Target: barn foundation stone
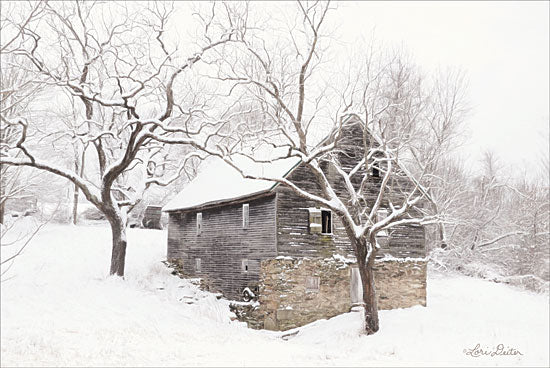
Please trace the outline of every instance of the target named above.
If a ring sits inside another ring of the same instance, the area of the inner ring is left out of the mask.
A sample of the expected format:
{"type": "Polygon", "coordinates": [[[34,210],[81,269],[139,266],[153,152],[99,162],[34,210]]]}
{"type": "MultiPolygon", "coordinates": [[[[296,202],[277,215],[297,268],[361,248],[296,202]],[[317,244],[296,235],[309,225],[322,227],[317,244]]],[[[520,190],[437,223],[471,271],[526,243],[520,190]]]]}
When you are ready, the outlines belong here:
{"type": "MultiPolygon", "coordinates": [[[[344,262],[333,258],[325,259],[310,259],[304,258],[292,259],[291,258],[264,260],[261,265],[259,307],[252,313],[248,313],[243,320],[248,322],[250,327],[282,331],[305,325],[319,319],[327,319],[350,311],[352,307],[351,294],[351,275],[354,264],[344,262]]],[[[375,263],[375,281],[377,292],[379,309],[407,308],[416,305],[426,306],[426,285],[427,263],[424,259],[393,260],[380,260],[375,263]]]]}
{"type": "MultiPolygon", "coordinates": [[[[276,330],[283,331],[302,326],[320,319],[327,319],[350,311],[352,307],[352,269],[357,265],[334,258],[316,259],[283,257],[276,259],[263,260],[261,264],[258,303],[249,304],[237,303],[230,307],[240,320],[246,322],[250,328],[276,330]]],[[[374,275],[379,309],[384,310],[411,307],[417,305],[426,306],[426,291],[427,263],[425,259],[399,259],[394,258],[375,261],[374,275]]],[[[178,271],[179,277],[183,276],[181,260],[171,260],[170,265],[178,271]]],[[[201,279],[200,287],[205,290],[211,289],[207,280],[201,279]]]]}

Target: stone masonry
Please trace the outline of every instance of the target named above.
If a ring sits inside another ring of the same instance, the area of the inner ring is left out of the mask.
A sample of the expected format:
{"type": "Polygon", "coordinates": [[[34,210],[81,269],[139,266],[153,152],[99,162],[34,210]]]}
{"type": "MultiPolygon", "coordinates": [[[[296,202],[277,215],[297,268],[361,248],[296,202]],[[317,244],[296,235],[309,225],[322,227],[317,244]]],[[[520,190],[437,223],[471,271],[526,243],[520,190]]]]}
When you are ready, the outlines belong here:
{"type": "Polygon", "coordinates": [[[375,286],[378,298],[378,310],[384,310],[402,308],[406,308],[418,305],[426,306],[426,290],[427,262],[423,260],[383,260],[375,263],[374,271],[375,275],[375,286]]]}
{"type": "MultiPolygon", "coordinates": [[[[239,319],[248,323],[249,327],[283,331],[307,324],[319,319],[327,319],[350,311],[352,306],[352,270],[356,265],[336,258],[316,259],[282,257],[262,261],[261,266],[258,303],[247,306],[234,306],[239,319]]],[[[427,262],[423,259],[392,259],[377,260],[374,267],[375,283],[378,300],[378,308],[382,310],[411,307],[417,305],[426,306],[426,290],[427,262]]],[[[183,273],[181,260],[171,260],[170,264],[181,277],[190,277],[183,273]]],[[[200,285],[202,289],[212,291],[207,279],[201,278],[200,285]]]]}
{"type": "Polygon", "coordinates": [[[272,330],[286,330],[306,324],[322,318],[328,318],[350,311],[350,290],[349,286],[350,270],[346,264],[337,262],[331,259],[317,259],[313,260],[302,258],[298,259],[282,259],[264,260],[261,265],[259,306],[259,313],[264,322],[264,328],[272,330]],[[306,285],[313,280],[318,280],[318,288],[313,285],[306,285]]]}
{"type": "MultiPolygon", "coordinates": [[[[260,307],[248,317],[255,322],[248,325],[260,327],[263,320],[263,328],[271,330],[286,330],[304,325],[319,319],[331,318],[339,314],[349,312],[351,308],[351,272],[353,265],[333,258],[323,259],[313,259],[301,258],[295,259],[286,258],[284,259],[262,260],[259,303],[260,307]]],[[[407,308],[416,305],[426,305],[426,261],[419,259],[412,260],[387,260],[377,261],[375,265],[375,281],[377,292],[379,309],[407,308]]]]}

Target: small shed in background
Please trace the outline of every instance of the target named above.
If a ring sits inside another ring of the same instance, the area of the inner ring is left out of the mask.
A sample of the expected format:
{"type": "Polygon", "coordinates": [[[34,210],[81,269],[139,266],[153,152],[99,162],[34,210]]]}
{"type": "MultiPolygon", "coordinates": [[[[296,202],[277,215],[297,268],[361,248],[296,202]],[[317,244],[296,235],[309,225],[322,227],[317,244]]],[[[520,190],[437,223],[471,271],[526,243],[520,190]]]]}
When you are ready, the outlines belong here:
{"type": "Polygon", "coordinates": [[[162,229],[161,222],[161,217],[162,211],[161,213],[162,206],[153,206],[151,205],[146,207],[143,217],[142,222],[142,227],[150,229],[162,229]]]}

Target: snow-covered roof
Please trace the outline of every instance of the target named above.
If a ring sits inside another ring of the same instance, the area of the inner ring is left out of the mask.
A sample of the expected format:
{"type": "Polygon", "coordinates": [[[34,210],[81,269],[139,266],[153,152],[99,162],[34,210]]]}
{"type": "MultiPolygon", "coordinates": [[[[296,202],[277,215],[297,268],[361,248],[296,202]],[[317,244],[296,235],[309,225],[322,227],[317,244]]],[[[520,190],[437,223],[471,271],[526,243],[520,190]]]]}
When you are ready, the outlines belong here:
{"type": "MultiPolygon", "coordinates": [[[[235,169],[221,159],[213,156],[208,162],[203,163],[204,168],[199,173],[185,188],[163,207],[162,211],[171,211],[194,208],[200,206],[219,203],[231,200],[235,200],[270,191],[277,183],[273,181],[246,179],[235,169]]],[[[300,162],[300,158],[289,158],[277,160],[269,163],[258,163],[246,158],[239,158],[234,162],[247,174],[276,179],[281,179],[300,162]]]]}
{"type": "MultiPolygon", "coordinates": [[[[203,168],[196,177],[179,193],[163,207],[162,211],[171,211],[195,208],[201,206],[216,204],[248,197],[269,191],[277,185],[276,181],[246,179],[235,169],[218,157],[212,157],[206,162],[202,164],[203,168]]],[[[257,163],[248,158],[241,156],[231,158],[235,163],[246,174],[276,179],[281,179],[302,161],[296,157],[274,160],[268,163],[257,163]]],[[[403,172],[418,186],[423,195],[429,197],[428,191],[419,184],[411,173],[402,165],[398,163],[403,172]]],[[[360,118],[354,115],[350,115],[343,124],[358,123],[364,124],[360,118]]],[[[383,144],[382,139],[369,131],[379,145],[383,144]]],[[[275,152],[269,152],[267,156],[275,154],[275,152]]],[[[262,156],[267,157],[265,151],[262,156]]]]}

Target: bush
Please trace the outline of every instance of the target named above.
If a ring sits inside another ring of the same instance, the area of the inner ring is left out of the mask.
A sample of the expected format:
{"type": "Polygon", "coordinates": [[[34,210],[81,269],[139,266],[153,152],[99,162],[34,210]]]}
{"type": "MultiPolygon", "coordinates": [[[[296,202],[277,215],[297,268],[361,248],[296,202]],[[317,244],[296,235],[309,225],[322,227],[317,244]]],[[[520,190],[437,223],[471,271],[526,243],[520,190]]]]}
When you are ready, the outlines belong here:
{"type": "Polygon", "coordinates": [[[82,219],[89,220],[105,220],[106,218],[104,214],[96,208],[94,207],[89,207],[82,211],[80,215],[82,219]]]}

